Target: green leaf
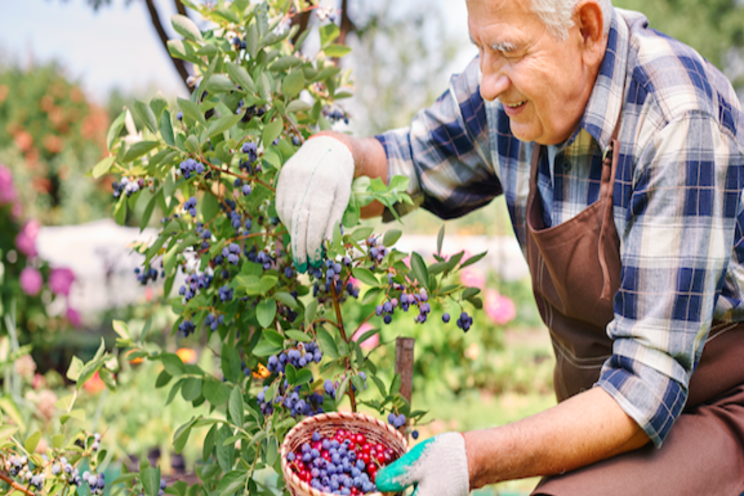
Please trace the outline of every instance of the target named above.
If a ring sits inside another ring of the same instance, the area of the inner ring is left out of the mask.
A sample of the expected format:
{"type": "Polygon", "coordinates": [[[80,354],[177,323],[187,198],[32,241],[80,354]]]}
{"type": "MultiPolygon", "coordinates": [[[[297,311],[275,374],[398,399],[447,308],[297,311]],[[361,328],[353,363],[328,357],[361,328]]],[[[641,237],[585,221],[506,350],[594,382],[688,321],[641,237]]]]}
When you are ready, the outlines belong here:
{"type": "Polygon", "coordinates": [[[102,381],[106,387],[108,389],[113,392],[117,391],[116,390],[116,382],[112,372],[105,368],[99,368],[99,376],[102,381]]]}
{"type": "Polygon", "coordinates": [[[282,84],[282,90],[285,95],[290,98],[296,97],[305,86],[305,78],[302,70],[295,70],[286,76],[282,84]]]}
{"type": "Polygon", "coordinates": [[[295,377],[294,385],[302,385],[310,382],[313,377],[312,372],[304,367],[298,371],[295,377]]]}
{"type": "Polygon", "coordinates": [[[226,69],[228,74],[234,83],[238,84],[243,90],[253,93],[256,93],[256,89],[254,81],[245,69],[241,66],[231,63],[226,63],[226,69]]]}
{"type": "Polygon", "coordinates": [[[181,391],[182,396],[185,400],[190,402],[195,400],[201,395],[202,389],[202,379],[197,377],[188,377],[183,384],[181,391]]]}
{"type": "Polygon", "coordinates": [[[237,115],[228,115],[211,122],[209,126],[208,135],[211,137],[218,135],[228,130],[240,122],[242,118],[242,113],[237,115]]]}
{"type": "Polygon", "coordinates": [[[193,120],[202,124],[206,129],[207,125],[204,116],[196,103],[190,101],[185,99],[177,98],[177,102],[179,107],[185,116],[193,120]]]}
{"type": "Polygon", "coordinates": [[[97,179],[108,172],[117,157],[113,155],[103,159],[96,164],[93,168],[91,173],[93,178],[97,179]]]}
{"type": "Polygon", "coordinates": [[[136,112],[147,127],[153,134],[156,134],[158,129],[157,122],[155,115],[152,109],[149,105],[135,99],[134,108],[136,112]]]}
{"type": "Polygon", "coordinates": [[[235,346],[228,346],[226,345],[222,347],[221,367],[224,375],[227,380],[234,383],[238,382],[243,376],[241,365],[241,359],[238,350],[235,346]]]}
{"type": "Polygon", "coordinates": [[[140,471],[140,477],[144,492],[146,496],[157,496],[160,489],[160,468],[146,467],[140,471]]]}
{"type": "Polygon", "coordinates": [[[168,384],[172,378],[172,377],[166,370],[162,370],[158,376],[156,380],[155,387],[156,389],[161,388],[168,384]]]}
{"type": "Polygon", "coordinates": [[[156,141],[140,141],[135,143],[127,150],[122,159],[122,162],[129,162],[138,158],[146,154],[156,147],[160,144],[156,141]]]}
{"type": "Polygon", "coordinates": [[[297,310],[299,306],[296,299],[290,294],[285,292],[278,292],[273,295],[275,299],[291,309],[295,311],[297,310]]]}
{"type": "Polygon", "coordinates": [[[106,145],[108,150],[111,150],[114,141],[119,135],[125,123],[126,114],[126,110],[123,110],[112,123],[108,130],[107,135],[106,145]]]}
{"type": "Polygon", "coordinates": [[[196,24],[187,17],[178,14],[171,17],[171,23],[176,32],[180,34],[185,38],[194,41],[203,42],[202,36],[196,24]]]}
{"type": "Polygon", "coordinates": [[[270,70],[276,72],[280,72],[299,65],[302,65],[303,63],[302,59],[294,56],[283,56],[278,59],[270,66],[270,70]]]}
{"type": "Polygon", "coordinates": [[[215,440],[217,429],[217,423],[211,427],[206,436],[203,444],[202,451],[202,461],[205,462],[209,458],[211,454],[215,444],[215,440]]]}
{"type": "Polygon", "coordinates": [[[464,290],[462,294],[462,299],[467,299],[480,293],[480,288],[470,287],[464,290]]]}
{"type": "Polygon", "coordinates": [[[402,232],[398,230],[393,229],[386,232],[383,238],[383,246],[389,247],[395,244],[401,236],[402,232]]]}
{"type": "Polygon", "coordinates": [[[424,262],[422,257],[416,252],[412,252],[411,257],[411,267],[413,274],[420,284],[426,288],[428,288],[428,273],[425,262],[424,262]]]}
{"type": "Polygon", "coordinates": [[[293,113],[310,110],[312,106],[306,102],[302,100],[296,99],[298,100],[293,100],[287,105],[286,110],[287,113],[293,113]]]}
{"type": "Polygon", "coordinates": [[[77,356],[73,356],[71,363],[66,374],[67,378],[76,383],[79,378],[80,374],[84,367],[84,363],[77,356]]]}
{"type": "Polygon", "coordinates": [[[220,208],[219,199],[215,195],[210,192],[205,194],[203,199],[201,203],[201,212],[204,219],[204,223],[209,222],[220,212],[220,208]]]}
{"type": "Polygon", "coordinates": [[[312,341],[312,337],[298,330],[288,330],[284,333],[290,338],[299,341],[304,342],[308,342],[312,341]]]}
{"type": "Polygon", "coordinates": [[[259,285],[261,289],[261,293],[264,294],[268,293],[273,287],[275,287],[278,281],[278,277],[271,274],[263,275],[259,281],[259,285]]]}
{"type": "Polygon", "coordinates": [[[329,332],[321,327],[319,327],[316,332],[316,336],[319,344],[324,354],[333,360],[337,359],[339,355],[338,349],[335,342],[329,332]]]}
{"type": "Polygon", "coordinates": [[[265,357],[269,356],[274,355],[282,351],[282,346],[270,341],[270,340],[264,339],[260,340],[252,350],[252,354],[257,357],[265,357]]]}
{"type": "Polygon", "coordinates": [[[180,432],[177,431],[175,435],[174,433],[174,437],[173,444],[175,453],[181,453],[190,435],[192,428],[188,427],[180,432]]]}
{"type": "Polygon", "coordinates": [[[324,48],[323,51],[328,57],[335,58],[339,58],[343,57],[351,52],[353,50],[349,47],[344,45],[337,44],[333,44],[324,48]]]}
{"type": "Polygon", "coordinates": [[[263,329],[262,336],[270,342],[278,346],[282,346],[285,339],[283,335],[278,332],[271,329],[263,329]]]}
{"type": "Polygon", "coordinates": [[[305,322],[308,326],[314,321],[316,312],[319,304],[317,300],[313,299],[305,308],[305,322]]]}
{"type": "Polygon", "coordinates": [[[227,76],[223,74],[213,74],[209,79],[207,83],[204,87],[211,94],[226,92],[231,92],[237,90],[235,83],[227,76]]]}
{"type": "Polygon", "coordinates": [[[123,339],[129,339],[131,338],[129,329],[126,323],[122,321],[117,320],[113,320],[112,325],[115,332],[123,339]]]}
{"type": "Polygon", "coordinates": [[[185,367],[182,361],[178,355],[171,353],[164,353],[160,357],[165,369],[171,376],[176,377],[182,375],[185,371],[185,367]]]}
{"type": "Polygon", "coordinates": [[[123,226],[126,220],[127,210],[127,200],[126,195],[121,195],[121,196],[114,209],[114,216],[116,223],[123,226]]]}
{"type": "Polygon", "coordinates": [[[364,240],[368,238],[375,230],[371,227],[360,227],[352,232],[350,236],[353,241],[359,242],[364,240]]]}
{"type": "MultiPolygon", "coordinates": [[[[241,490],[245,485],[247,474],[246,472],[237,470],[226,473],[219,482],[215,496],[229,496],[236,493],[242,494],[241,490]]],[[[247,491],[246,494],[250,494],[247,491]]]]}
{"type": "Polygon", "coordinates": [[[276,301],[272,299],[265,299],[259,302],[256,308],[256,317],[259,323],[263,328],[267,328],[271,326],[273,322],[276,315],[277,308],[276,301]]]}
{"type": "Polygon", "coordinates": [[[262,136],[262,142],[265,148],[272,144],[275,139],[280,136],[283,129],[283,121],[281,117],[278,117],[276,120],[268,124],[264,129],[262,136]]]}
{"type": "Polygon", "coordinates": [[[487,251],[482,253],[481,253],[474,256],[470,258],[464,262],[460,265],[460,269],[461,269],[476,263],[482,259],[487,255],[487,251]]]}
{"type": "Polygon", "coordinates": [[[438,233],[437,238],[437,254],[441,254],[442,247],[445,231],[445,225],[443,224],[438,233]]]}
{"type": "Polygon", "coordinates": [[[168,104],[163,95],[159,93],[154,97],[152,98],[149,104],[150,107],[154,113],[156,119],[159,119],[163,111],[167,108],[168,104]]]}
{"type": "Polygon", "coordinates": [[[367,285],[372,286],[379,286],[380,284],[372,272],[368,269],[359,267],[353,269],[352,274],[355,278],[367,285]]]}
{"type": "Polygon", "coordinates": [[[216,442],[217,461],[223,472],[228,472],[232,467],[234,459],[234,455],[235,449],[234,444],[225,445],[225,441],[232,436],[232,429],[227,424],[223,424],[223,426],[217,431],[216,442]]]}
{"type": "Polygon", "coordinates": [[[229,414],[235,425],[242,428],[244,421],[243,396],[239,387],[235,387],[231,392],[228,405],[229,414]]]}
{"type": "Polygon", "coordinates": [[[340,384],[336,392],[336,404],[339,405],[347,391],[349,383],[349,379],[347,376],[340,384]]]}
{"type": "Polygon", "coordinates": [[[159,189],[150,199],[140,220],[140,233],[147,227],[159,198],[162,194],[162,190],[159,189]]]}
{"type": "Polygon", "coordinates": [[[365,294],[362,300],[362,304],[366,305],[370,303],[376,299],[383,291],[383,289],[378,287],[371,287],[365,294]]]}
{"type": "Polygon", "coordinates": [[[448,268],[448,263],[446,262],[438,262],[433,264],[428,267],[428,272],[430,276],[432,275],[436,275],[444,271],[448,268]]]}
{"type": "Polygon", "coordinates": [[[247,52],[249,53],[252,59],[255,57],[259,48],[259,43],[258,38],[259,36],[256,24],[255,22],[251,22],[247,29],[245,39],[247,52]]]}
{"type": "Polygon", "coordinates": [[[229,386],[220,381],[208,379],[204,381],[202,388],[202,393],[210,404],[215,407],[223,404],[228,400],[231,391],[229,386]]]}
{"type": "Polygon", "coordinates": [[[321,46],[325,47],[327,45],[333,42],[340,34],[340,29],[335,23],[331,23],[324,26],[319,29],[321,42],[321,46]]]}
{"type": "Polygon", "coordinates": [[[172,125],[170,113],[166,110],[164,110],[160,118],[160,132],[161,136],[166,144],[170,146],[175,146],[175,140],[172,125]]]}
{"type": "Polygon", "coordinates": [[[389,394],[391,396],[396,394],[399,392],[401,385],[402,381],[400,373],[396,373],[391,384],[388,395],[389,394]]]}
{"type": "Polygon", "coordinates": [[[42,434],[38,429],[26,439],[24,443],[24,447],[27,452],[32,453],[34,452],[42,436],[42,434]]]}

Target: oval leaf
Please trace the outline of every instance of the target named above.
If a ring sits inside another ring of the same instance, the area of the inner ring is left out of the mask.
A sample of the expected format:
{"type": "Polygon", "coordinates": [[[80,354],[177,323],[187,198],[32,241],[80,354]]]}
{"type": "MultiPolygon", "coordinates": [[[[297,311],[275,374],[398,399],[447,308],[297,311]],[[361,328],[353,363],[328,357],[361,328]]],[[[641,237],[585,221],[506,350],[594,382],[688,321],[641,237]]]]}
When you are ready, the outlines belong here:
{"type": "Polygon", "coordinates": [[[262,327],[267,328],[271,326],[273,322],[276,315],[277,308],[276,301],[272,299],[264,299],[257,305],[256,312],[256,317],[259,323],[262,327]]]}
{"type": "Polygon", "coordinates": [[[265,147],[271,145],[274,140],[280,135],[283,128],[283,121],[280,116],[274,121],[268,124],[264,129],[262,137],[262,142],[265,147]]]}
{"type": "Polygon", "coordinates": [[[203,41],[201,33],[196,24],[187,17],[182,15],[175,15],[170,18],[174,29],[180,34],[189,40],[201,42],[203,41]]]}

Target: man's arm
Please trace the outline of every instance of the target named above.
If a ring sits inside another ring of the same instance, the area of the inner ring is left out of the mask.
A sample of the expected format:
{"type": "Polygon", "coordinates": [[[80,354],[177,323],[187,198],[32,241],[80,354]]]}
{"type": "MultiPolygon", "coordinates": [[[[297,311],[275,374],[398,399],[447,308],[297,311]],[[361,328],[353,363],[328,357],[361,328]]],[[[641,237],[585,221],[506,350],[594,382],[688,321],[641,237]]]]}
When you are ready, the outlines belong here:
{"type": "Polygon", "coordinates": [[[636,422],[625,413],[611,396],[599,386],[579,394],[547,410],[514,423],[481,431],[472,431],[464,434],[465,439],[471,490],[500,481],[529,477],[558,474],[591,464],[619,454],[637,449],[648,443],[649,438],[636,422]]]}
{"type": "MultiPolygon", "coordinates": [[[[366,176],[372,178],[380,178],[383,182],[387,184],[387,158],[382,144],[376,138],[356,138],[343,133],[331,131],[326,131],[318,134],[330,136],[343,142],[351,150],[354,161],[355,167],[354,177],[366,176]]],[[[383,214],[384,209],[383,205],[375,201],[361,209],[361,218],[377,217],[383,214]]]]}

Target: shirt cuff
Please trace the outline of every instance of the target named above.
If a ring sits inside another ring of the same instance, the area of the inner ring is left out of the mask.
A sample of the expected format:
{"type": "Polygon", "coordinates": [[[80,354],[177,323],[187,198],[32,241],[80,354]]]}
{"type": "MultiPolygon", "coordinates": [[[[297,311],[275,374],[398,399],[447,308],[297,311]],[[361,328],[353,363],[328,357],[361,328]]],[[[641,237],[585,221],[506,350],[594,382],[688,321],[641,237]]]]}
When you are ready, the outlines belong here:
{"type": "Polygon", "coordinates": [[[597,385],[601,387],[616,400],[622,409],[637,422],[657,448],[661,446],[674,423],[681,413],[688,396],[687,388],[656,370],[628,357],[613,355],[604,364],[597,385]]]}

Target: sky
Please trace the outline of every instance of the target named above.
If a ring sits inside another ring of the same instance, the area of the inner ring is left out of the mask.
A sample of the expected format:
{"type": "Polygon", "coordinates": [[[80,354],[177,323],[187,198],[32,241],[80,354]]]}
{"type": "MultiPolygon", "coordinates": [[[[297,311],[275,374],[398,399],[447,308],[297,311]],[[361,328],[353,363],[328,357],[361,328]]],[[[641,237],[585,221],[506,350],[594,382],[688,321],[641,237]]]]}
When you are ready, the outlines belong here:
{"type": "MultiPolygon", "coordinates": [[[[54,60],[60,62],[68,77],[79,82],[90,98],[102,104],[111,90],[116,87],[139,95],[154,94],[158,89],[168,96],[176,95],[185,96],[186,91],[177,72],[168,57],[151,23],[144,0],[132,0],[127,7],[125,0],[112,0],[110,6],[103,6],[95,12],[85,0],[0,0],[0,61],[12,61],[24,65],[33,61],[39,63],[54,60]]],[[[418,2],[424,4],[435,4],[447,10],[448,18],[452,19],[452,30],[467,38],[464,2],[453,0],[407,0],[401,3],[418,2]]],[[[163,24],[171,37],[177,37],[170,25],[170,16],[176,13],[172,1],[155,0],[163,24]]]]}

